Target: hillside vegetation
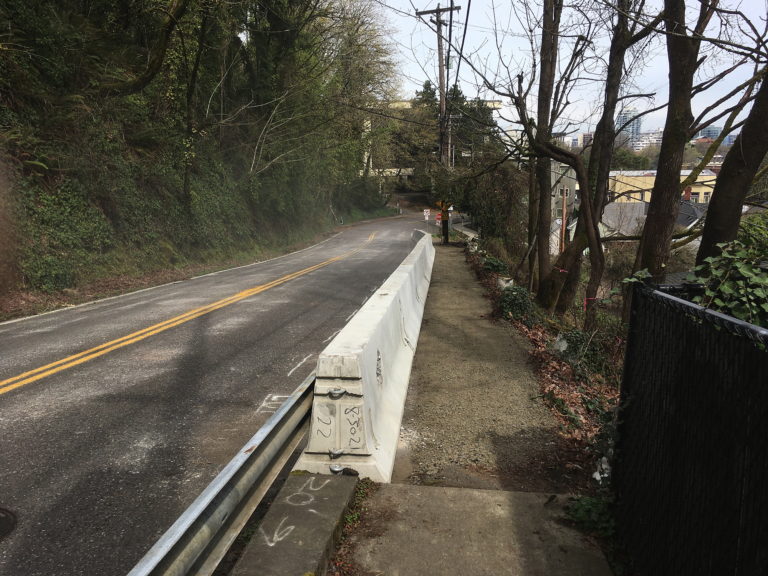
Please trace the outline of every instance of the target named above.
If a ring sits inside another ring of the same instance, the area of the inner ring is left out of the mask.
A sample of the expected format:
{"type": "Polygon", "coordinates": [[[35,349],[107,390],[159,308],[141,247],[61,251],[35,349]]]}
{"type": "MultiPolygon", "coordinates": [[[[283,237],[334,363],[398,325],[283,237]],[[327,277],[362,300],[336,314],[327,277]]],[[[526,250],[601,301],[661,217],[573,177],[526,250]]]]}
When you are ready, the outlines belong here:
{"type": "Polygon", "coordinates": [[[49,292],[80,286],[95,279],[231,258],[310,238],[343,218],[379,210],[383,205],[377,186],[360,177],[365,151],[378,134],[367,129],[366,105],[385,96],[392,76],[388,50],[371,5],[343,0],[276,0],[227,2],[216,0],[60,0],[6,0],[0,6],[0,294],[21,288],[49,292]]]}

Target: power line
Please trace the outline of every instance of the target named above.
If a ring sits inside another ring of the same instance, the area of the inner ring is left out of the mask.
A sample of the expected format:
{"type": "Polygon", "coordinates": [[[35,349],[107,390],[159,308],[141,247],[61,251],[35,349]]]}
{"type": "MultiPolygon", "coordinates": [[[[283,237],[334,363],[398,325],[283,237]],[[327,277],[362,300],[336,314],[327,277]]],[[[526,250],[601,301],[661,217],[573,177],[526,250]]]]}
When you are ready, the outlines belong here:
{"type": "Polygon", "coordinates": [[[452,14],[454,10],[460,10],[461,6],[455,6],[452,0],[450,8],[441,8],[439,4],[435,10],[417,11],[417,16],[433,15],[436,17],[430,20],[436,27],[438,50],[438,59],[440,106],[439,133],[441,163],[448,168],[449,165],[450,143],[448,129],[449,119],[446,107],[446,72],[444,59],[443,40],[442,28],[444,24],[442,17],[443,13],[448,12],[452,14]]]}
{"type": "Polygon", "coordinates": [[[468,27],[468,21],[471,8],[471,0],[468,0],[466,14],[465,18],[465,22],[461,45],[459,51],[457,67],[456,78],[456,82],[458,82],[460,69],[463,57],[463,52],[467,33],[468,27]]]}
{"type": "Polygon", "coordinates": [[[450,76],[452,39],[453,17],[454,5],[454,0],[451,0],[449,15],[448,42],[446,61],[446,86],[449,91],[451,85],[449,80],[450,76]]]}
{"type": "MultiPolygon", "coordinates": [[[[459,74],[463,55],[464,43],[466,38],[469,13],[471,6],[471,0],[468,0],[468,4],[465,21],[464,31],[462,37],[462,42],[459,50],[458,61],[455,78],[454,86],[458,88],[459,74]]],[[[449,100],[447,107],[448,113],[447,139],[448,137],[449,156],[451,153],[450,149],[451,147],[452,131],[451,110],[454,106],[453,102],[449,100]]],[[[450,38],[450,27],[449,29],[449,56],[450,54],[451,41],[450,38]]],[[[452,26],[452,17],[453,13],[451,11],[451,28],[452,26]]],[[[453,8],[453,0],[451,0],[451,5],[453,8]]],[[[455,91],[454,89],[454,96],[456,96],[455,91]]],[[[459,111],[463,114],[460,108],[459,111]]]]}

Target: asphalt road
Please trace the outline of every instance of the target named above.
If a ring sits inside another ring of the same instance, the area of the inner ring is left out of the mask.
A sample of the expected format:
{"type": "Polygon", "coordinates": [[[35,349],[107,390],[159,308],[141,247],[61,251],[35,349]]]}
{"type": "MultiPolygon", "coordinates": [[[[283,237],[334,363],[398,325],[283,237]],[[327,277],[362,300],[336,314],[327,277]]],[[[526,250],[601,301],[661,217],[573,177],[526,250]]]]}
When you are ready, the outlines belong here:
{"type": "Polygon", "coordinates": [[[276,259],[0,325],[0,529],[5,508],[16,516],[16,529],[0,540],[0,576],[124,575],[274,411],[276,405],[312,372],[318,353],[409,252],[411,230],[424,224],[417,218],[396,218],[356,225],[311,248],[276,259]]]}

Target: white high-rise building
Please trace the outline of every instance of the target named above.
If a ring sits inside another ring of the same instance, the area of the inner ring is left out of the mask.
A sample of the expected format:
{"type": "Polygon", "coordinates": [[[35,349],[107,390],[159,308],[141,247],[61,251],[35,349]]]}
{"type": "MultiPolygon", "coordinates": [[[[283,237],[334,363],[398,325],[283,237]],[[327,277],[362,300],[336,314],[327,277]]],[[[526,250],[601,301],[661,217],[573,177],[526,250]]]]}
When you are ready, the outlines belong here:
{"type": "Polygon", "coordinates": [[[658,129],[657,131],[642,133],[633,141],[632,148],[636,153],[648,147],[653,146],[660,146],[664,132],[658,129]]]}
{"type": "Polygon", "coordinates": [[[621,111],[617,115],[615,123],[616,129],[618,131],[616,144],[632,147],[641,134],[642,124],[641,118],[637,116],[639,112],[633,108],[629,108],[621,111]]]}

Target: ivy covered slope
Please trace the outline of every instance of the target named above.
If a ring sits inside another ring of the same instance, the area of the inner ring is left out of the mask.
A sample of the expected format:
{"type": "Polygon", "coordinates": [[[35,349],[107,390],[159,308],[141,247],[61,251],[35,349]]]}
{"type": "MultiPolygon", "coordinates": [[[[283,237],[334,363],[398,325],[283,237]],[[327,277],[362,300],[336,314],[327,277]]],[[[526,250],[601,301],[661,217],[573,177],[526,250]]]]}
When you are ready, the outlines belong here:
{"type": "Polygon", "coordinates": [[[392,85],[388,50],[372,6],[353,0],[119,0],[5,0],[0,9],[0,292],[22,287],[53,292],[111,275],[140,273],[192,262],[211,261],[305,238],[331,225],[335,217],[374,210],[382,205],[378,190],[360,177],[365,151],[378,134],[366,129],[368,116],[363,110],[386,96],[384,87],[392,85]]]}
{"type": "Polygon", "coordinates": [[[719,244],[720,251],[717,255],[706,258],[702,264],[696,267],[692,276],[689,280],[702,285],[702,293],[692,298],[696,302],[706,307],[768,329],[768,212],[761,212],[743,219],[736,239],[728,243],[719,244]]]}

